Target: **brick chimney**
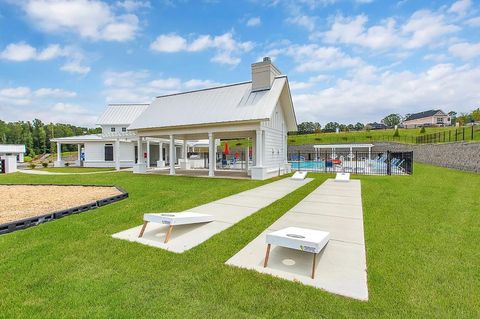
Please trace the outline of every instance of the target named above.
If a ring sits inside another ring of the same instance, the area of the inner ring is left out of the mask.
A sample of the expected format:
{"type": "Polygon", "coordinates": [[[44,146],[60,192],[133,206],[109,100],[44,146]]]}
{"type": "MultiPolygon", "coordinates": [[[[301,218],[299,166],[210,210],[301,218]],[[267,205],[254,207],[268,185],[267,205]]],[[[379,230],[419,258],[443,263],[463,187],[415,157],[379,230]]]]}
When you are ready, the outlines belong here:
{"type": "Polygon", "coordinates": [[[251,64],[252,74],[252,91],[269,90],[276,76],[281,75],[281,71],[272,63],[270,57],[264,57],[263,61],[251,64]]]}

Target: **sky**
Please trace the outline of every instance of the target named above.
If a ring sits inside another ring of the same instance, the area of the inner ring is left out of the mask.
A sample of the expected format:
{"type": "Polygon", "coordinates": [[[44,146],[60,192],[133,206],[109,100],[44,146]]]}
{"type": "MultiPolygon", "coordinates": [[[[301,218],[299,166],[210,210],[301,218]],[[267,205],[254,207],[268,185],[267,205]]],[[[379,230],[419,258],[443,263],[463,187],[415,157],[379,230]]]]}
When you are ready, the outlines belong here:
{"type": "Polygon", "coordinates": [[[45,122],[59,122],[94,127],[97,118],[108,103],[147,103],[159,95],[251,80],[251,64],[268,56],[289,79],[298,123],[308,121],[349,123],[378,121],[390,113],[408,114],[438,108],[447,111],[468,112],[480,105],[480,1],[358,0],[247,0],[243,1],[189,0],[142,1],[60,0],[0,0],[0,119],[5,121],[30,120],[38,118],[45,122]]]}

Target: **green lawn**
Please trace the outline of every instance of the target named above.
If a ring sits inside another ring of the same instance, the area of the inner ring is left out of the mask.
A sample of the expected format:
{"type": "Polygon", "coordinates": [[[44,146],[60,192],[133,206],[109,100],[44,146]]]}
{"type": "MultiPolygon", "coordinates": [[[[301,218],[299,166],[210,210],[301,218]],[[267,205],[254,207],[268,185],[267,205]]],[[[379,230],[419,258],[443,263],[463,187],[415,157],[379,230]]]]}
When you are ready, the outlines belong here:
{"type": "Polygon", "coordinates": [[[95,167],[49,167],[45,168],[41,167],[43,168],[37,168],[34,170],[46,171],[51,172],[72,173],[82,173],[91,172],[108,171],[112,171],[116,169],[107,167],[103,168],[95,167]]]}
{"type": "MultiPolygon", "coordinates": [[[[427,134],[446,132],[446,142],[448,142],[448,131],[452,132],[450,136],[451,141],[455,141],[455,128],[449,127],[442,128],[440,127],[431,127],[426,129],[426,134],[420,134],[420,128],[412,129],[399,129],[399,137],[393,137],[394,133],[394,129],[381,130],[377,130],[353,132],[327,133],[296,135],[290,135],[288,138],[288,144],[292,145],[315,144],[353,143],[359,143],[385,141],[404,143],[414,143],[417,136],[421,136],[427,134]]],[[[474,127],[474,140],[480,140],[480,127],[474,127]]],[[[465,127],[465,140],[471,140],[471,127],[465,127]]],[[[463,128],[457,128],[457,139],[461,140],[463,136],[463,128]]],[[[440,139],[443,141],[443,134],[440,139]]]]}
{"type": "Polygon", "coordinates": [[[111,234],[140,224],[144,212],[182,210],[260,185],[265,182],[150,175],[135,175],[128,173],[68,176],[48,176],[15,174],[0,176],[0,183],[60,183],[117,184],[131,193],[127,200],[0,237],[0,317],[134,318],[281,318],[424,318],[429,317],[480,318],[480,255],[479,244],[480,224],[478,200],[480,193],[480,175],[417,164],[414,176],[367,176],[362,178],[370,301],[362,302],[331,294],[321,290],[247,270],[227,266],[223,263],[241,249],[273,222],[324,181],[329,176],[318,174],[314,181],[185,253],[179,254],[111,238],[111,234]]]}

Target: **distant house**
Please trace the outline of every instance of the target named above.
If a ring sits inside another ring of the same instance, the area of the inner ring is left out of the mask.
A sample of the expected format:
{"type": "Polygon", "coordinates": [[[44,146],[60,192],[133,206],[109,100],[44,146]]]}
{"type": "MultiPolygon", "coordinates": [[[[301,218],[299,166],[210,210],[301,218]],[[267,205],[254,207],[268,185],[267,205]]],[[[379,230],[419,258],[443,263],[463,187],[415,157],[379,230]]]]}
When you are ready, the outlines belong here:
{"type": "Polygon", "coordinates": [[[430,110],[419,113],[411,114],[405,119],[404,119],[402,123],[405,128],[413,128],[425,126],[447,126],[451,125],[451,117],[447,114],[441,110],[437,109],[438,110],[430,110]]]}
{"type": "Polygon", "coordinates": [[[367,127],[371,127],[369,128],[375,130],[383,129],[387,129],[387,126],[385,124],[381,123],[373,122],[374,123],[369,123],[368,122],[367,127]]]}

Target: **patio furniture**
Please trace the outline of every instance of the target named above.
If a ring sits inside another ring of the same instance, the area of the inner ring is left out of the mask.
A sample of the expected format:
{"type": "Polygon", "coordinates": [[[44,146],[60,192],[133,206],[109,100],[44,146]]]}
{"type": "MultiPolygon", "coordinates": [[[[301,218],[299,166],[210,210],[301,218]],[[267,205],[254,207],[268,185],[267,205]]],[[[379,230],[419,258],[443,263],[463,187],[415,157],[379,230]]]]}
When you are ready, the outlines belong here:
{"type": "Polygon", "coordinates": [[[168,242],[174,226],[201,223],[205,223],[214,221],[214,217],[211,215],[192,212],[183,212],[179,213],[152,213],[144,214],[144,223],[138,237],[140,238],[143,237],[144,232],[149,222],[164,224],[169,226],[164,243],[168,242]]]}
{"type": "Polygon", "coordinates": [[[337,173],[336,176],[335,181],[338,182],[348,182],[350,179],[350,173],[340,172],[342,173],[337,173]]]}
{"type": "Polygon", "coordinates": [[[295,172],[293,176],[290,178],[293,180],[304,180],[306,178],[307,174],[307,172],[305,171],[299,171],[295,172]]]}
{"type": "Polygon", "coordinates": [[[330,236],[329,232],[296,227],[289,227],[267,234],[266,237],[267,249],[263,267],[267,267],[271,246],[274,245],[308,252],[313,254],[313,263],[311,277],[314,280],[316,264],[316,255],[325,247],[329,240],[330,236]]]}

